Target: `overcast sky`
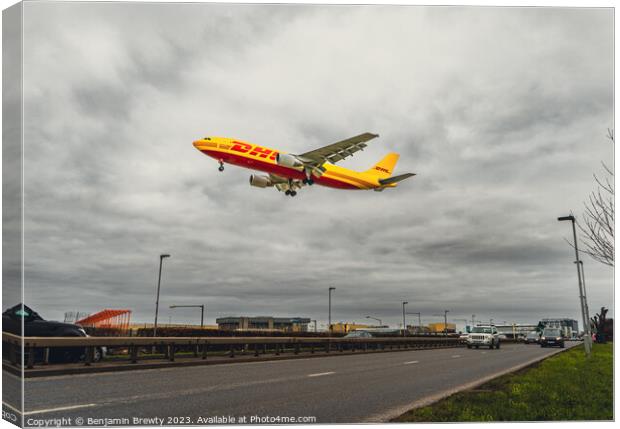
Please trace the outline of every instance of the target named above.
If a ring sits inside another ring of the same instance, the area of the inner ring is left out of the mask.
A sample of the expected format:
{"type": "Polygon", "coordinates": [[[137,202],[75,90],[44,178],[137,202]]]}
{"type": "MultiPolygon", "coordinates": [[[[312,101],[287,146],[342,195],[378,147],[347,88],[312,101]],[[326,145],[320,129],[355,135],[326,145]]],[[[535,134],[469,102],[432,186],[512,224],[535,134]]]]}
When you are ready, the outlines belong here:
{"type": "MultiPolygon", "coordinates": [[[[475,317],[482,320],[536,322],[544,316],[580,319],[574,258],[565,239],[570,237],[570,226],[555,219],[572,211],[579,215],[603,160],[612,165],[613,146],[604,136],[613,123],[613,17],[611,9],[301,6],[250,6],[182,4],[103,4],[26,3],[24,23],[25,206],[26,303],[49,319],[62,319],[65,311],[95,312],[104,308],[131,308],[135,323],[153,320],[159,253],[171,253],[163,268],[160,321],[197,322],[198,313],[167,309],[172,304],[206,304],[208,322],[226,315],[305,316],[326,323],[328,287],[334,285],[333,321],[363,322],[368,314],[396,327],[401,320],[401,301],[409,301],[408,311],[421,312],[424,323],[443,320],[443,309],[450,310],[449,319],[475,317]],[[302,189],[296,198],[247,184],[251,171],[230,166],[219,174],[216,162],[195,150],[191,141],[206,135],[233,137],[296,154],[364,132],[381,134],[361,153],[339,165],[363,171],[391,150],[402,154],[396,172],[414,172],[418,175],[385,192],[335,190],[316,186],[302,189]]],[[[612,270],[586,257],[585,262],[590,310],[613,306],[612,270]]]]}

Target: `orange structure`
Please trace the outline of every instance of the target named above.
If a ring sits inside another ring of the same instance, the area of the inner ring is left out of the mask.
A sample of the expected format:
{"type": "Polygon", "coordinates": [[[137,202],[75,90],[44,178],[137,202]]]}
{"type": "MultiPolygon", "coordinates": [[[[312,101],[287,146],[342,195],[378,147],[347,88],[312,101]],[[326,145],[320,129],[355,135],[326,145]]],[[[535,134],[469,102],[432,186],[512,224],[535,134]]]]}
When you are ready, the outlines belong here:
{"type": "Polygon", "coordinates": [[[104,310],[77,321],[76,324],[86,327],[123,329],[124,330],[128,329],[131,315],[131,310],[123,309],[119,310],[111,309],[104,309],[104,310]]]}

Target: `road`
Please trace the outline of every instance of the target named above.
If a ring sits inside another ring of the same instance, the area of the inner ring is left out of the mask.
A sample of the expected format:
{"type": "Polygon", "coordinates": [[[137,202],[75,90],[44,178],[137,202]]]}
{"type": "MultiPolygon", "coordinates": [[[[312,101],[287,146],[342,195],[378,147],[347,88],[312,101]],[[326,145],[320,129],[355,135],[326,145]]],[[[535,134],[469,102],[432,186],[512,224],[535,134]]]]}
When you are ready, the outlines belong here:
{"type": "Polygon", "coordinates": [[[310,417],[309,422],[330,423],[385,421],[403,412],[416,402],[434,398],[544,356],[557,353],[559,349],[543,349],[536,345],[504,344],[500,350],[492,350],[459,348],[419,350],[306,359],[133,371],[25,379],[25,423],[32,425],[39,419],[66,418],[82,418],[84,423],[106,423],[86,419],[120,419],[107,424],[155,424],[155,420],[132,420],[136,418],[162,418],[164,424],[204,424],[217,422],[209,419],[217,417],[246,417],[246,423],[285,422],[276,420],[252,421],[257,417],[310,417]]]}

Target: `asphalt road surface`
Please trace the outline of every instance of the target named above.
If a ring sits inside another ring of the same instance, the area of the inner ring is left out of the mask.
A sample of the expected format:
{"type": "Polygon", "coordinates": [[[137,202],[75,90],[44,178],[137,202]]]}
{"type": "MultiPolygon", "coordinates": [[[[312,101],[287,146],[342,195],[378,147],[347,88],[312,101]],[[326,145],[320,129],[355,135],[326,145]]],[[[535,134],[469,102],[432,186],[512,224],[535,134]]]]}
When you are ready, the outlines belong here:
{"type": "Polygon", "coordinates": [[[303,423],[332,423],[385,421],[407,410],[414,404],[434,399],[538,358],[556,353],[561,349],[542,348],[536,345],[504,344],[500,350],[455,348],[428,350],[419,350],[306,359],[175,368],[26,379],[24,424],[31,426],[46,420],[53,426],[53,419],[64,418],[63,426],[159,424],[161,418],[163,424],[195,425],[233,422],[244,423],[292,423],[294,418],[303,423]]]}

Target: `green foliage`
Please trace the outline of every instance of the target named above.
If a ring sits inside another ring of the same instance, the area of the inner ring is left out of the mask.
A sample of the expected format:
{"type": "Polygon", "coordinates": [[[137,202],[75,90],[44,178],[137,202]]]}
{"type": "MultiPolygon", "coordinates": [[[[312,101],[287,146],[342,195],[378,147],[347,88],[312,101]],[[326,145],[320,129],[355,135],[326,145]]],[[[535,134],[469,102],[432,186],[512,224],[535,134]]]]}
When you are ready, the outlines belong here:
{"type": "Polygon", "coordinates": [[[555,421],[578,420],[613,420],[613,344],[595,344],[590,359],[585,357],[582,347],[576,347],[545,360],[531,368],[496,379],[476,389],[455,394],[430,406],[410,411],[393,420],[397,422],[471,422],[494,421],[555,421]]]}

